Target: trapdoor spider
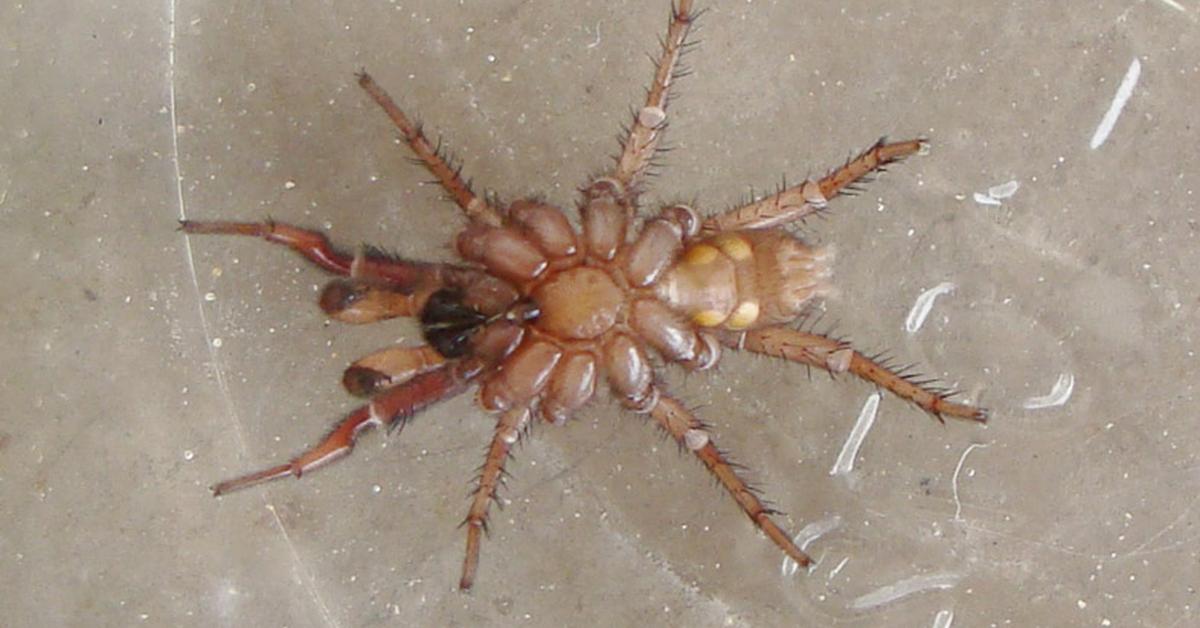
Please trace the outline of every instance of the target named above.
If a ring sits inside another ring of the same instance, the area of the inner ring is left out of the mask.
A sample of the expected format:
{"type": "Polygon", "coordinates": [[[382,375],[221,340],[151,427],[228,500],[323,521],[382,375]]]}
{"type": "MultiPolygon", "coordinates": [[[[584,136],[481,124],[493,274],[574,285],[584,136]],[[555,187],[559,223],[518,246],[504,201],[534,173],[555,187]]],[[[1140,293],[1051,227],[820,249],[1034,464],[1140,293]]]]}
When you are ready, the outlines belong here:
{"type": "Polygon", "coordinates": [[[336,277],[322,290],[319,305],[331,318],[348,323],[367,323],[400,316],[418,316],[426,345],[389,347],[358,360],[346,369],[342,383],[350,393],[371,399],[341,420],[324,439],[289,462],[216,484],[216,495],[287,476],[298,476],[349,453],[363,428],[381,426],[396,430],[420,410],[479,385],[478,404],[497,417],[494,433],[465,520],[467,543],[460,588],[471,588],[476,574],[482,534],[510,452],[532,420],[562,424],[589,403],[603,381],[626,408],[649,416],[683,448],[696,455],[767,538],[802,566],[811,560],[773,520],[772,514],[716,445],[708,427],[662,386],[650,355],[698,372],[716,365],[723,347],[782,358],[835,373],[851,373],[886,389],[935,416],[985,422],[984,410],[949,400],[950,391],[932,387],[859,352],[841,340],[795,328],[803,309],[829,289],[831,252],[809,246],[784,228],[826,207],[826,203],[886,165],[921,150],[923,141],[880,142],[819,179],[784,188],[767,197],[704,219],[689,205],[665,205],[655,215],[638,219],[639,200],[667,123],[668,95],[696,15],[689,0],[672,6],[668,29],[644,105],[634,115],[612,170],[582,186],[578,233],[561,209],[533,199],[501,204],[476,194],[443,154],[366,72],[357,82],[396,124],[404,141],[466,215],[467,224],[455,239],[464,265],[412,262],[365,248],[351,255],[334,248],[323,234],[275,222],[183,221],[185,233],[253,235],[291,248],[336,277]]]}

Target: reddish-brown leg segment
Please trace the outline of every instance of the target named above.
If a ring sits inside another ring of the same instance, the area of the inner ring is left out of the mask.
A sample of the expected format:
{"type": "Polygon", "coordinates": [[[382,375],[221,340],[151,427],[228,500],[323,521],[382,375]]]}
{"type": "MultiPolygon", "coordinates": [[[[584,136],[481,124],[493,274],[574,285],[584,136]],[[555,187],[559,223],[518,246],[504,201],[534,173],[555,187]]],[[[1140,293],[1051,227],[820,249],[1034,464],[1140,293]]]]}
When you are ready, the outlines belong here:
{"type": "Polygon", "coordinates": [[[677,400],[665,394],[661,394],[650,412],[662,428],[666,431],[682,446],[693,452],[727,490],[749,518],[786,554],[804,568],[812,561],[771,518],[772,511],[766,507],[739,476],[714,443],[703,423],[699,420],[677,400]]]}
{"type": "Polygon", "coordinates": [[[318,232],[271,221],[260,222],[200,221],[182,220],[179,229],[188,234],[218,234],[260,237],[270,242],[287,246],[326,271],[337,275],[379,279],[397,287],[415,286],[423,282],[435,281],[440,267],[434,264],[407,261],[370,253],[353,256],[337,250],[324,235],[318,232]]]}
{"type": "Polygon", "coordinates": [[[987,419],[987,410],[949,400],[950,393],[926,388],[927,382],[915,381],[910,377],[894,371],[853,349],[848,343],[824,336],[785,327],[770,327],[746,332],[743,336],[725,334],[721,340],[730,347],[782,358],[820,368],[835,374],[848,372],[888,390],[900,398],[910,401],[940,420],[945,416],[984,423],[987,419]]]}
{"type": "Polygon", "coordinates": [[[429,344],[411,347],[398,346],[386,348],[359,359],[345,370],[343,376],[343,384],[347,391],[354,395],[367,397],[375,395],[382,390],[402,383],[421,373],[427,372],[444,364],[445,359],[429,344]]]}
{"type": "Polygon", "coordinates": [[[740,229],[767,229],[799,220],[824,208],[826,203],[856,181],[888,164],[918,152],[925,143],[921,139],[890,143],[881,140],[841,167],[835,169],[818,181],[808,181],[785,189],[764,199],[729,210],[705,221],[702,232],[707,234],[740,229]]]}
{"type": "Polygon", "coordinates": [[[436,178],[441,185],[470,219],[479,221],[498,227],[502,221],[500,212],[474,193],[462,178],[460,168],[454,168],[444,160],[437,148],[430,143],[419,126],[411,122],[386,91],[375,82],[365,71],[358,75],[360,85],[385,112],[401,132],[402,137],[419,159],[436,178]]]}
{"type": "Polygon", "coordinates": [[[457,368],[458,364],[419,375],[400,385],[386,391],[350,413],[318,444],[287,463],[218,483],[211,489],[216,496],[290,475],[300,478],[304,473],[338,459],[350,452],[358,435],[364,428],[382,425],[391,428],[397,427],[416,412],[438,401],[458,394],[464,390],[471,373],[457,368]]]}
{"type": "Polygon", "coordinates": [[[490,505],[496,498],[496,493],[503,480],[504,466],[510,452],[530,420],[531,413],[528,407],[518,407],[503,412],[497,422],[493,438],[479,476],[478,482],[468,514],[462,523],[467,529],[466,554],[464,560],[460,582],[460,589],[465,590],[470,589],[473,584],[478,565],[482,533],[487,532],[487,516],[490,505]]]}
{"type": "Polygon", "coordinates": [[[666,111],[669,100],[669,90],[677,72],[679,59],[684,50],[686,37],[695,18],[691,0],[680,0],[677,6],[673,6],[672,13],[666,36],[662,43],[662,51],[643,107],[636,113],[615,170],[612,176],[623,185],[626,190],[634,190],[652,159],[656,150],[661,133],[666,128],[666,111]]]}

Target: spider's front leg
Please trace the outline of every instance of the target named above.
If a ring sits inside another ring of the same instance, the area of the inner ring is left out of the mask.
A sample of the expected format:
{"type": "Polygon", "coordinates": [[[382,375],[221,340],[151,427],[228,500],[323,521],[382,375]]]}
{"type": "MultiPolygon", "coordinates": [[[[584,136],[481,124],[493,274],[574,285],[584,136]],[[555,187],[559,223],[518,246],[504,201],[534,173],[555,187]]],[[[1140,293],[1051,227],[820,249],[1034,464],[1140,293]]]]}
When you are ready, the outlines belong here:
{"type": "Polygon", "coordinates": [[[433,174],[444,189],[470,219],[494,226],[502,224],[502,213],[472,191],[468,182],[461,177],[461,167],[451,165],[443,155],[439,145],[435,146],[428,141],[419,125],[412,122],[386,91],[376,83],[372,77],[364,71],[358,75],[358,83],[384,111],[400,131],[402,137],[421,163],[433,174]]]}
{"type": "Polygon", "coordinates": [[[360,432],[367,427],[384,426],[393,429],[399,427],[412,415],[438,401],[461,393],[478,372],[478,368],[465,362],[460,362],[420,374],[399,385],[385,391],[347,415],[320,443],[286,463],[218,483],[212,489],[215,496],[291,475],[298,478],[307,472],[334,461],[350,453],[360,432]]]}
{"type": "Polygon", "coordinates": [[[835,374],[848,372],[888,390],[898,397],[912,402],[941,421],[944,416],[983,423],[987,421],[987,410],[949,400],[952,392],[928,387],[932,380],[919,380],[901,371],[897,372],[852,348],[848,343],[822,335],[805,332],[782,326],[775,326],[748,331],[743,334],[725,333],[720,340],[729,347],[781,358],[817,367],[835,374]]]}
{"type": "Polygon", "coordinates": [[[209,221],[181,220],[179,229],[188,235],[203,234],[234,235],[258,237],[272,243],[287,246],[317,266],[330,273],[347,277],[377,280],[398,288],[413,291],[417,286],[435,281],[441,270],[441,265],[404,260],[372,251],[360,249],[355,255],[348,254],[333,246],[325,235],[319,232],[272,221],[257,222],[209,221]]]}

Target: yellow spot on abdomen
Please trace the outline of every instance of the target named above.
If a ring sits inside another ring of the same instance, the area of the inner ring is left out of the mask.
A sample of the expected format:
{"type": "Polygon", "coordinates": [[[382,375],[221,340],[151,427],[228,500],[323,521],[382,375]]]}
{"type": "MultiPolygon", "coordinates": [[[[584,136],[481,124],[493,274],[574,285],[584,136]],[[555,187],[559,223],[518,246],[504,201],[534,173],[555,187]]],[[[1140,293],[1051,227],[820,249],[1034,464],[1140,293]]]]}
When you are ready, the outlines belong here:
{"type": "Polygon", "coordinates": [[[699,244],[689,248],[685,253],[683,260],[685,264],[696,266],[711,264],[719,255],[719,251],[711,245],[705,244],[699,244]]]}
{"type": "Polygon", "coordinates": [[[725,233],[715,237],[713,241],[728,257],[735,261],[741,261],[750,258],[753,254],[752,248],[749,242],[737,234],[731,233],[725,233]]]}
{"type": "Polygon", "coordinates": [[[759,316],[760,310],[758,303],[754,301],[746,301],[739,304],[730,317],[726,325],[727,329],[736,330],[746,329],[756,321],[759,316]]]}
{"type": "Polygon", "coordinates": [[[725,319],[725,315],[715,310],[704,310],[693,315],[692,319],[694,323],[703,327],[714,327],[722,323],[725,319]]]}

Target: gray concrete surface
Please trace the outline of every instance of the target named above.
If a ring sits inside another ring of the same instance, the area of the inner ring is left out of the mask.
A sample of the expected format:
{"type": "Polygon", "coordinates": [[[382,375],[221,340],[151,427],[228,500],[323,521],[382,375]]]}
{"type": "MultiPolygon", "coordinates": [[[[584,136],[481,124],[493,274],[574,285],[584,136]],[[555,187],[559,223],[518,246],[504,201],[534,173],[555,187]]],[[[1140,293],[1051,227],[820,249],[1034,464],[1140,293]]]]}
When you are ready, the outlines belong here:
{"type": "Polygon", "coordinates": [[[760,359],[730,355],[714,375],[669,378],[784,511],[791,531],[839,516],[841,524],[809,546],[819,562],[811,574],[783,575],[780,556],[705,474],[640,420],[599,402],[567,429],[541,428],[518,455],[505,509],[496,515],[475,592],[456,592],[466,491],[491,427],[466,396],[427,412],[398,438],[369,435],[352,458],[314,476],[213,500],[206,488],[215,481],[292,455],[354,404],[338,387],[341,368],[358,354],[416,334],[407,321],[353,329],[327,322],[313,303],[322,275],[285,252],[248,239],[185,238],[174,230],[177,218],[264,218],[321,227],[342,243],[371,242],[426,259],[444,259],[460,219],[395,143],[387,121],[353,84],[361,66],[446,139],[482,187],[572,204],[574,187],[608,163],[615,133],[650,77],[646,58],[666,20],[665,2],[553,2],[544,0],[243,3],[7,3],[0,7],[0,252],[5,273],[0,361],[0,615],[5,626],[728,625],[934,626],[1044,625],[1195,626],[1200,595],[1196,370],[1199,2],[710,1],[699,35],[702,44],[673,109],[672,154],[650,200],[694,199],[711,212],[779,180],[820,171],[880,135],[933,137],[933,154],[903,164],[808,230],[813,239],[838,245],[838,297],[827,305],[843,334],[921,364],[993,409],[991,426],[940,425],[887,397],[849,475],[828,474],[871,387],[760,359]],[[1088,145],[1134,58],[1142,72],[1109,137],[1095,150],[1088,145]],[[945,281],[956,285],[915,334],[902,325],[918,294],[945,281]],[[1025,409],[1063,375],[1074,381],[1065,405],[1025,409]],[[1021,188],[998,205],[977,203],[973,194],[1014,179],[1021,188]]]}

